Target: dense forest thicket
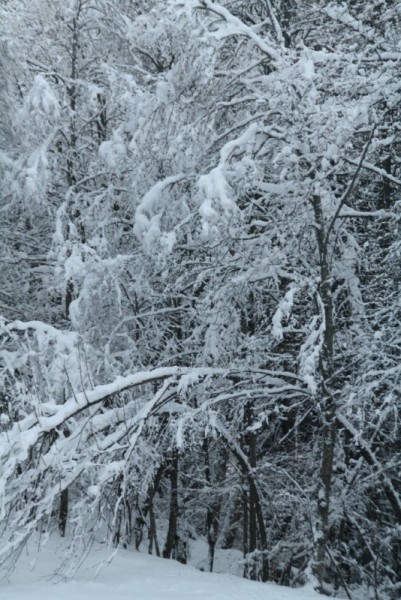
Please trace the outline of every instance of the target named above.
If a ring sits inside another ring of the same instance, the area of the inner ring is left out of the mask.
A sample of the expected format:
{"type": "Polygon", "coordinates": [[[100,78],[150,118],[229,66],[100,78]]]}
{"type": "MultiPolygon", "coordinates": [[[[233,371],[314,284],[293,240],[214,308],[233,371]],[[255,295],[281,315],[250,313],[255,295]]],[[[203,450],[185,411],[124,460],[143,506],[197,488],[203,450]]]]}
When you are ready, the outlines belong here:
{"type": "Polygon", "coordinates": [[[71,541],[65,567],[73,570],[93,539],[109,539],[112,544],[137,547],[146,539],[150,552],[185,562],[189,539],[203,536],[208,541],[210,570],[216,547],[242,550],[244,577],[294,586],[310,581],[325,594],[396,600],[401,594],[400,378],[401,374],[401,203],[401,2],[396,0],[2,0],[0,16],[0,560],[8,570],[30,536],[40,531],[43,542],[54,529],[71,541]]]}

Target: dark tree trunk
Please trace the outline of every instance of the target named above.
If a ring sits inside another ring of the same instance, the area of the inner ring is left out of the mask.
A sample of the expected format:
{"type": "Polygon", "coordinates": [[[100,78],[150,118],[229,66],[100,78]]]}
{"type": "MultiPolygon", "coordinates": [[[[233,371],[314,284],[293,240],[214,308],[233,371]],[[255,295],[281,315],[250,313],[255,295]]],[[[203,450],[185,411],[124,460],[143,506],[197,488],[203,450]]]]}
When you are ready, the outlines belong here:
{"type": "Polygon", "coordinates": [[[153,553],[153,544],[154,542],[156,555],[159,557],[160,555],[160,551],[157,536],[157,531],[153,505],[153,495],[149,502],[149,540],[148,553],[151,554],[153,553]]]}
{"type": "Polygon", "coordinates": [[[177,541],[177,530],[178,508],[178,450],[174,448],[170,466],[170,472],[171,494],[170,498],[169,521],[167,537],[163,551],[163,558],[171,558],[177,541]]]}
{"type": "Polygon", "coordinates": [[[320,294],[325,326],[321,360],[320,364],[321,384],[321,405],[322,417],[321,460],[320,475],[317,493],[317,503],[318,521],[315,551],[314,573],[319,583],[320,588],[322,592],[326,569],[326,560],[329,530],[330,499],[333,473],[333,466],[336,441],[336,405],[333,397],[330,392],[330,388],[333,384],[334,323],[333,318],[333,302],[331,290],[331,275],[328,254],[328,237],[330,231],[326,232],[320,196],[314,196],[312,202],[315,217],[317,245],[319,254],[320,270],[320,294]]]}
{"type": "MultiPolygon", "coordinates": [[[[256,501],[257,492],[256,488],[252,480],[248,480],[249,488],[248,494],[249,502],[249,542],[248,551],[250,554],[254,553],[257,548],[257,526],[256,509],[257,499],[256,501]]],[[[248,404],[246,408],[246,422],[248,430],[246,436],[249,466],[253,470],[256,466],[256,435],[251,429],[253,418],[253,406],[248,404]]],[[[258,580],[257,565],[254,557],[252,559],[248,569],[248,575],[249,579],[258,580]]]]}
{"type": "Polygon", "coordinates": [[[60,497],[59,520],[59,530],[61,537],[65,537],[68,516],[69,496],[69,491],[67,487],[66,489],[61,492],[60,497]]]}
{"type": "MultiPolygon", "coordinates": [[[[208,544],[208,555],[209,571],[212,572],[214,566],[215,548],[219,529],[220,511],[220,506],[221,502],[220,498],[216,499],[212,498],[208,504],[206,519],[206,532],[208,544]]],[[[205,437],[203,445],[205,460],[205,476],[210,490],[212,485],[212,476],[210,462],[209,440],[205,437]]],[[[218,472],[218,481],[224,480],[226,463],[225,459],[223,459],[223,465],[219,465],[220,469],[219,470],[223,469],[223,473],[218,472]]],[[[213,492],[211,489],[211,491],[213,497],[213,492]]]]}

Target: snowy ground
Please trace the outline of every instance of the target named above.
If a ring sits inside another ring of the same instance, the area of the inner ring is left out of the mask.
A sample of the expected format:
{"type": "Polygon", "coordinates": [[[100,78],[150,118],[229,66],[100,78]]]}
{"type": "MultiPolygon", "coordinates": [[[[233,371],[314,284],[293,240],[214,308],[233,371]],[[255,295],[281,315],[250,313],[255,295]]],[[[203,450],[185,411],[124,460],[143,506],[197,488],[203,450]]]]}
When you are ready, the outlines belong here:
{"type": "Polygon", "coordinates": [[[7,582],[0,583],[0,600],[317,600],[322,598],[310,587],[294,590],[273,585],[251,582],[232,575],[201,572],[192,566],[184,566],[174,561],[165,560],[142,553],[123,550],[118,551],[111,563],[105,565],[97,576],[98,565],[107,557],[104,550],[92,550],[84,565],[80,569],[73,579],[66,582],[52,583],[50,577],[56,566],[56,546],[50,542],[36,562],[34,549],[22,556],[16,570],[7,582]]]}

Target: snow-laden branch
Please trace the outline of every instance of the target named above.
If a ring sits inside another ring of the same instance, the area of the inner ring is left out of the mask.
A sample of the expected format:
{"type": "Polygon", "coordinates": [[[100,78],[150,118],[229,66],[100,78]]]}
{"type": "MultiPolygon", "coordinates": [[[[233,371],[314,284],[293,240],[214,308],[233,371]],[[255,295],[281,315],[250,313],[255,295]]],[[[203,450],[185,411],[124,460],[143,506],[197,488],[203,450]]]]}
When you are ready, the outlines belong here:
{"type": "Polygon", "coordinates": [[[39,339],[45,337],[51,339],[57,343],[57,350],[65,349],[66,350],[71,350],[76,344],[78,340],[78,336],[76,332],[60,330],[51,325],[38,320],[34,320],[25,322],[19,320],[15,320],[6,324],[4,327],[4,331],[8,332],[17,331],[25,332],[30,331],[34,331],[39,339]]]}
{"type": "Polygon", "coordinates": [[[218,35],[222,38],[234,35],[241,35],[249,39],[266,55],[275,63],[281,62],[282,58],[276,50],[256,33],[248,26],[224,7],[209,0],[201,0],[199,7],[207,10],[221,17],[226,22],[227,26],[224,31],[220,31],[218,35]]]}
{"type": "MultiPolygon", "coordinates": [[[[366,161],[362,161],[361,168],[371,171],[379,175],[385,179],[398,186],[401,186],[401,180],[395,177],[386,171],[386,170],[366,161]]],[[[359,165],[358,161],[344,157],[343,160],[346,162],[355,166],[359,165]]]]}
{"type": "Polygon", "coordinates": [[[317,393],[318,385],[316,379],[316,372],[323,345],[325,328],[324,312],[320,296],[318,296],[318,300],[321,310],[321,317],[313,317],[310,327],[310,333],[308,337],[302,345],[299,354],[299,372],[305,382],[313,395],[317,393]]]}
{"type": "Polygon", "coordinates": [[[217,213],[213,206],[213,201],[217,201],[225,214],[235,211],[237,207],[235,201],[230,197],[229,188],[225,173],[226,167],[233,153],[239,148],[244,148],[247,144],[253,140],[258,130],[258,124],[252,123],[241,135],[225,144],[220,151],[220,159],[218,165],[208,173],[199,177],[198,184],[201,194],[205,199],[199,208],[199,212],[202,219],[203,231],[207,236],[209,228],[209,221],[215,220],[217,213]]]}
{"type": "Polygon", "coordinates": [[[340,199],[336,210],[334,215],[331,220],[327,229],[326,238],[324,242],[327,248],[327,246],[331,233],[343,207],[346,203],[353,192],[362,167],[364,161],[370,147],[377,128],[375,123],[371,130],[369,138],[364,147],[359,160],[357,164],[357,167],[347,188],[344,193],[340,199]]]}
{"type": "Polygon", "coordinates": [[[288,319],[291,314],[294,301],[294,296],[299,290],[298,286],[294,286],[288,291],[287,291],[284,297],[280,302],[278,307],[272,319],[272,334],[277,340],[282,341],[283,337],[283,332],[282,321],[288,319]]]}
{"type": "Polygon", "coordinates": [[[377,32],[372,28],[367,29],[362,22],[358,20],[350,14],[345,3],[329,3],[324,9],[324,11],[330,19],[334,20],[347,26],[354,30],[356,32],[362,35],[371,40],[373,40],[377,32]]]}
{"type": "Polygon", "coordinates": [[[185,179],[184,174],[177,174],[166,178],[158,182],[145,194],[137,208],[135,214],[135,219],[134,232],[138,237],[147,243],[151,243],[160,237],[160,228],[161,212],[155,212],[157,204],[159,203],[164,191],[173,185],[185,179]]]}
{"type": "MultiPolygon", "coordinates": [[[[0,435],[0,457],[8,456],[11,449],[16,463],[26,460],[30,448],[35,445],[43,434],[56,430],[64,423],[84,410],[90,409],[124,391],[154,382],[169,379],[176,384],[178,393],[199,380],[209,377],[228,377],[232,375],[238,376],[238,370],[231,370],[214,368],[162,367],[151,370],[138,372],[124,377],[118,377],[111,383],[97,386],[93,389],[83,391],[76,394],[61,405],[50,403],[41,403],[36,408],[37,412],[30,414],[13,425],[12,429],[0,435]]],[[[297,386],[289,386],[279,378],[279,372],[273,380],[266,372],[264,384],[277,387],[277,393],[286,390],[294,391],[297,386]]],[[[147,402],[143,408],[133,416],[135,422],[154,409],[154,399],[147,402]]],[[[99,416],[99,421],[94,423],[99,428],[112,424],[113,417],[108,414],[99,416]]],[[[266,388],[266,393],[270,392],[266,388]]]]}
{"type": "Polygon", "coordinates": [[[162,367],[147,371],[143,371],[124,377],[118,377],[111,383],[97,386],[93,389],[80,392],[69,399],[62,405],[44,404],[41,407],[43,411],[55,413],[49,416],[37,415],[35,419],[37,427],[33,427],[32,414],[14,424],[12,430],[0,435],[0,455],[9,448],[10,440],[15,433],[19,438],[23,432],[28,432],[29,445],[33,445],[37,440],[40,434],[54,430],[66,421],[83,410],[91,407],[124,391],[143,385],[173,377],[178,379],[190,373],[195,373],[201,377],[224,375],[228,372],[222,369],[204,368],[195,369],[179,367],[162,367]]]}
{"type": "Polygon", "coordinates": [[[384,490],[393,510],[399,520],[401,517],[401,499],[397,490],[391,478],[385,474],[385,470],[369,443],[365,440],[363,438],[361,434],[347,418],[344,414],[339,414],[337,417],[338,422],[352,435],[363,456],[367,463],[374,467],[380,476],[384,490]]]}
{"type": "Polygon", "coordinates": [[[370,217],[387,218],[391,216],[397,216],[396,213],[383,209],[372,211],[362,211],[356,210],[351,207],[344,205],[339,212],[338,217],[345,218],[351,218],[370,217]]]}
{"type": "Polygon", "coordinates": [[[269,15],[271,21],[275,31],[277,38],[279,42],[283,47],[285,46],[285,42],[283,33],[279,22],[275,15],[275,13],[272,5],[270,0],[266,0],[266,5],[269,15]]]}

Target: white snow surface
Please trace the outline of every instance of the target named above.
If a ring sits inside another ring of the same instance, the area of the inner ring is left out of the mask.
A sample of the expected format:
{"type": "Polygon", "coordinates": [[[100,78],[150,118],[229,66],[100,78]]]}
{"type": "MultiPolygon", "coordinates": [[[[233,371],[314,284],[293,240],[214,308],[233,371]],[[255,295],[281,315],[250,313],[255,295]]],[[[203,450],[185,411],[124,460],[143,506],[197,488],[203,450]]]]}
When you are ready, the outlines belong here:
{"type": "Polygon", "coordinates": [[[73,579],[55,583],[52,579],[52,574],[57,564],[57,547],[55,540],[51,540],[37,558],[34,548],[24,552],[8,582],[0,582],[0,598],[6,600],[250,600],[316,600],[321,597],[310,586],[298,589],[291,589],[268,583],[252,582],[232,575],[202,572],[190,565],[185,566],[171,560],[167,560],[134,551],[118,550],[111,562],[107,560],[110,550],[93,548],[84,563],[73,579]],[[100,572],[98,566],[106,561],[100,572]]]}

